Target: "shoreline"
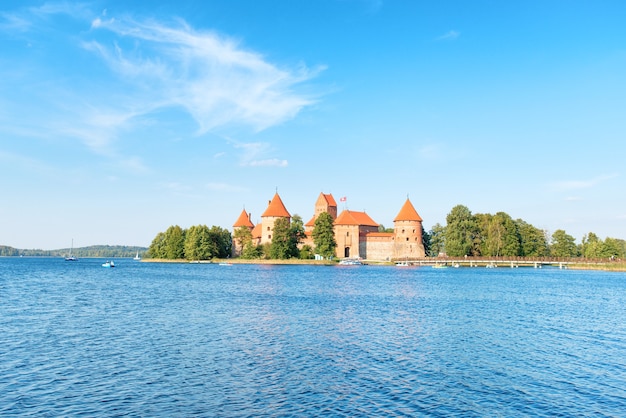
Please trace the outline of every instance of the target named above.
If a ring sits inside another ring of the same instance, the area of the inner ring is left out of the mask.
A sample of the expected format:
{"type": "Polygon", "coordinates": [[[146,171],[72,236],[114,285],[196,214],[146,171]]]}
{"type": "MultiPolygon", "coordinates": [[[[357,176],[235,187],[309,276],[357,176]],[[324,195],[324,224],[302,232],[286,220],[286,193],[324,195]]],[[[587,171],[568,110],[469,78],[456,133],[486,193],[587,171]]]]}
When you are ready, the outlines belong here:
{"type": "MultiPolygon", "coordinates": [[[[188,260],[184,259],[178,259],[174,260],[168,259],[142,259],[141,262],[154,263],[200,264],[246,264],[269,265],[313,265],[328,266],[339,265],[337,260],[309,260],[293,259],[281,260],[239,259],[235,259],[188,260]]],[[[573,264],[567,265],[566,269],[579,270],[612,271],[610,272],[626,272],[626,263],[606,262],[608,263],[580,264],[573,264]]],[[[391,261],[371,260],[362,260],[363,265],[391,266],[396,267],[396,262],[391,261]]],[[[428,264],[423,264],[422,267],[429,267],[433,264],[446,261],[433,259],[431,263],[430,259],[428,264]]],[[[521,268],[534,268],[531,266],[518,266],[521,268]]],[[[476,268],[462,265],[459,268],[476,268]]],[[[511,268],[504,264],[499,268],[511,268]]],[[[409,267],[417,267],[420,265],[412,265],[409,267]]]]}

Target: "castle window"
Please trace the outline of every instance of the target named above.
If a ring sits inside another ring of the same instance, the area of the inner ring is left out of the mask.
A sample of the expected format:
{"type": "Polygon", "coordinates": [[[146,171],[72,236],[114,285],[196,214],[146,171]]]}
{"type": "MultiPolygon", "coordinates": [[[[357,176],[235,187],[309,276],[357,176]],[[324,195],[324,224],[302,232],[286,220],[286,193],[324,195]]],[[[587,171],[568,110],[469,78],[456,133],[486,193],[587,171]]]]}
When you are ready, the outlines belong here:
{"type": "Polygon", "coordinates": [[[413,234],[417,233],[416,232],[415,228],[413,231],[413,234]]]}
{"type": "Polygon", "coordinates": [[[402,234],[406,233],[405,232],[404,228],[403,230],[402,228],[402,234]]]}
{"type": "Polygon", "coordinates": [[[406,239],[407,243],[409,241],[409,237],[407,237],[406,239]]]}
{"type": "Polygon", "coordinates": [[[346,236],[349,236],[349,231],[347,231],[346,234],[346,236]]]}
{"type": "Polygon", "coordinates": [[[270,227],[268,225],[267,230],[268,231],[270,231],[270,227]]]}
{"type": "Polygon", "coordinates": [[[271,238],[271,235],[268,235],[268,239],[271,240],[272,236],[271,238]]]}

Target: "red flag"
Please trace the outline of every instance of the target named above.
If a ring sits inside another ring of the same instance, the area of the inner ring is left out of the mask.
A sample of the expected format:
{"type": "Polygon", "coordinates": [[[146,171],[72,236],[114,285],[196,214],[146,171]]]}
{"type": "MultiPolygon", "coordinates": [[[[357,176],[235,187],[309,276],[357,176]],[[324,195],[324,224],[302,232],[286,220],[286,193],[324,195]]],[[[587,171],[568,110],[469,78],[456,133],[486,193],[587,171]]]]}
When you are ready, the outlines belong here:
{"type": "Polygon", "coordinates": [[[345,196],[340,198],[340,202],[345,202],[347,199],[345,196]]]}

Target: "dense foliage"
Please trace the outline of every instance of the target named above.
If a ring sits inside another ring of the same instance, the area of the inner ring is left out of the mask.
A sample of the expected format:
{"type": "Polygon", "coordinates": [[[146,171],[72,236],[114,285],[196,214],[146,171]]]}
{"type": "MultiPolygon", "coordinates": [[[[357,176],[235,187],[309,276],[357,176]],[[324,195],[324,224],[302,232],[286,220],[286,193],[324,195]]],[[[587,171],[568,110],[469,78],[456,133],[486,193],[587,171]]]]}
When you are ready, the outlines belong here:
{"type": "Polygon", "coordinates": [[[147,255],[152,258],[167,259],[209,260],[213,258],[226,258],[230,256],[232,247],[232,238],[229,231],[216,226],[209,228],[205,225],[193,226],[186,230],[177,225],[169,227],[165,232],[159,232],[152,242],[148,250],[147,255]]]}
{"type": "Polygon", "coordinates": [[[299,215],[293,215],[291,222],[286,218],[280,218],[275,221],[272,233],[272,241],[270,246],[269,257],[272,259],[287,259],[300,257],[300,251],[298,247],[305,237],[304,223],[299,215]]]}
{"type": "Polygon", "coordinates": [[[550,237],[547,232],[519,219],[515,220],[502,211],[495,214],[472,214],[468,208],[462,205],[456,205],[446,217],[447,224],[445,227],[436,223],[426,235],[429,243],[428,256],[436,256],[444,253],[452,257],[469,256],[522,257],[541,257],[550,256],[555,257],[622,258],[626,257],[626,241],[609,237],[603,241],[595,234],[591,232],[583,237],[581,245],[576,245],[574,237],[559,228],[550,237]]]}
{"type": "Polygon", "coordinates": [[[335,238],[333,220],[331,214],[324,212],[319,215],[315,221],[312,236],[316,253],[327,259],[334,257],[337,245],[335,238]]]}

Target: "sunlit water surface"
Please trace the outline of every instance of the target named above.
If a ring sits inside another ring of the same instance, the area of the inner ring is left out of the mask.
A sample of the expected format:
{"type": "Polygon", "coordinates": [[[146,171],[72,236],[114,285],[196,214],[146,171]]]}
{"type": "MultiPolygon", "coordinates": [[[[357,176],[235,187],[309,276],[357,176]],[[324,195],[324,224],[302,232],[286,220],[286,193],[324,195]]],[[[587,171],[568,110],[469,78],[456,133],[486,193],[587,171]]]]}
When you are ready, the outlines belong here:
{"type": "Polygon", "coordinates": [[[0,258],[0,416],[417,416],[623,416],[626,412],[626,274],[549,269],[471,268],[447,269],[358,266],[289,266],[181,264],[156,264],[116,259],[116,269],[101,268],[103,260],[87,259],[69,263],[61,259],[0,258]]]}

